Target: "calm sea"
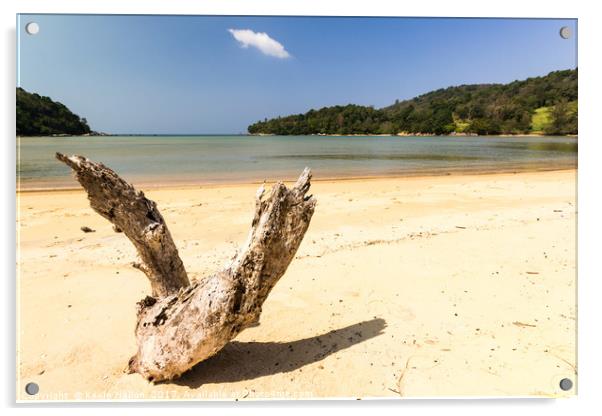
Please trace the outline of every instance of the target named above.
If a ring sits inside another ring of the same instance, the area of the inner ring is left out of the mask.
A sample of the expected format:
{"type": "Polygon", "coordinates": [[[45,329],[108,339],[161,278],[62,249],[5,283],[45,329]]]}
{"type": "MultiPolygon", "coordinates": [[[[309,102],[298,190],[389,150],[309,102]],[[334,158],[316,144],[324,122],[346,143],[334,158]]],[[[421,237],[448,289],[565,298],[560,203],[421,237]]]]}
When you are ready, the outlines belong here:
{"type": "Polygon", "coordinates": [[[149,185],[174,184],[254,182],[263,180],[294,179],[305,166],[311,166],[315,179],[401,175],[446,174],[460,172],[488,172],[530,170],[547,170],[573,168],[577,166],[577,139],[564,137],[420,137],[258,136],[107,136],[103,137],[18,137],[17,173],[21,189],[73,187],[77,186],[68,168],[54,159],[55,152],[82,155],[105,164],[133,183],[149,185]]]}

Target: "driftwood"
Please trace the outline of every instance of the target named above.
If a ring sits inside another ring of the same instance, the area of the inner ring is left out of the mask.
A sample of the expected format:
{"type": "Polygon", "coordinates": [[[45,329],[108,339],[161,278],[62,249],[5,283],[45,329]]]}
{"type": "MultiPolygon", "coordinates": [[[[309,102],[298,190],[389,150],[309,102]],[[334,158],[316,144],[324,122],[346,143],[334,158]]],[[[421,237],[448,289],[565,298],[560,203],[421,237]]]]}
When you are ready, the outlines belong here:
{"type": "Polygon", "coordinates": [[[154,203],[107,167],[80,156],[66,156],[57,152],[56,157],[73,169],[76,178],[86,191],[92,208],[113,224],[116,231],[122,231],[136,247],[141,261],[134,265],[145,273],[151,283],[152,295],[138,302],[138,319],[135,332],[139,351],[128,362],[128,371],[139,373],[150,381],[172,380],[197,364],[215,354],[244,329],[258,322],[262,306],[272,288],[283,275],[294,256],[308,227],[317,201],[310,195],[306,195],[310,187],[311,172],[307,167],[290,190],[281,182],[276,183],[267,194],[263,185],[257,192],[255,210],[249,235],[243,247],[224,270],[190,284],[183,264],[164,220],[154,203]]]}

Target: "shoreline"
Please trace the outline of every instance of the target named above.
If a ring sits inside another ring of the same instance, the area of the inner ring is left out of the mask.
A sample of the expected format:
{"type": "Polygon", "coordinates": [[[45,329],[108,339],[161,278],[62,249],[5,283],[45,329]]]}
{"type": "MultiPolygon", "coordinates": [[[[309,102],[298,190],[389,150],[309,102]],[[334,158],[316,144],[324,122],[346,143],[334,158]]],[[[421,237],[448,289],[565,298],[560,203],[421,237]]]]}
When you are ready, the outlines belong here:
{"type": "Polygon", "coordinates": [[[459,132],[457,133],[445,134],[423,133],[407,133],[385,134],[338,134],[334,133],[330,134],[326,133],[314,133],[305,135],[279,134],[266,133],[244,134],[240,136],[255,136],[260,137],[281,136],[285,137],[290,136],[308,136],[331,137],[448,137],[452,138],[459,137],[538,137],[545,137],[578,138],[578,134],[552,135],[534,132],[528,133],[514,134],[506,133],[481,135],[476,133],[465,133],[459,132]]]}
{"type": "Polygon", "coordinates": [[[315,136],[338,137],[448,137],[452,138],[457,137],[549,137],[578,138],[578,134],[550,135],[536,132],[516,134],[505,133],[480,135],[476,133],[465,133],[460,132],[449,134],[419,133],[373,134],[339,134],[315,133],[304,135],[281,134],[265,133],[246,133],[228,134],[224,133],[216,134],[124,134],[89,134],[77,135],[59,134],[47,136],[16,136],[16,139],[29,138],[56,138],[75,137],[79,138],[88,137],[220,137],[224,136],[255,137],[261,137],[280,136],[284,137],[293,136],[315,136]]]}
{"type": "MultiPolygon", "coordinates": [[[[480,176],[492,175],[511,175],[525,173],[577,171],[578,166],[568,166],[566,167],[519,167],[504,169],[494,169],[490,170],[478,169],[467,169],[420,172],[371,175],[347,176],[337,176],[313,177],[312,182],[332,183],[350,181],[374,181],[384,179],[423,179],[437,177],[480,176]]],[[[143,180],[131,180],[130,182],[140,189],[157,189],[174,190],[196,188],[214,189],[249,185],[259,185],[263,183],[270,184],[278,180],[263,180],[255,179],[235,181],[174,181],[158,182],[148,178],[148,182],[143,180]]],[[[66,192],[82,190],[80,184],[73,186],[35,187],[21,187],[17,186],[16,193],[21,194],[52,192],[66,192]]],[[[280,180],[285,183],[295,182],[296,178],[280,180]]]]}

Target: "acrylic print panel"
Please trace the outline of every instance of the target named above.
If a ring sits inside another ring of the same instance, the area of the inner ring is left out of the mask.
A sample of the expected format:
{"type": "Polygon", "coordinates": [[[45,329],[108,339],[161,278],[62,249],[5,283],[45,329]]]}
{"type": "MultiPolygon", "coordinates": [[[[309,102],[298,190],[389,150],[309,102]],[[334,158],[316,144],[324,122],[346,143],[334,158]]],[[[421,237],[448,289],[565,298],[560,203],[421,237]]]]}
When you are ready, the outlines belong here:
{"type": "Polygon", "coordinates": [[[17,147],[18,255],[17,395],[19,400],[96,400],[199,399],[212,400],[451,397],[564,397],[576,394],[576,309],[577,21],[568,19],[499,19],[48,15],[18,15],[17,147]]]}

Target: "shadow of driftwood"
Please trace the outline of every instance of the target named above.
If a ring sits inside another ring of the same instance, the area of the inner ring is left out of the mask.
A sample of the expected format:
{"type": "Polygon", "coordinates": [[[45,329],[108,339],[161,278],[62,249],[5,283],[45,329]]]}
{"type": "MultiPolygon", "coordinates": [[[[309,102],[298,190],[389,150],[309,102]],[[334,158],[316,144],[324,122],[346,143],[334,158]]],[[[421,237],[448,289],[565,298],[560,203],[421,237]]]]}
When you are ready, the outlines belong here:
{"type": "Polygon", "coordinates": [[[309,364],[320,361],[329,355],[382,334],[386,324],[385,320],[378,318],[352,325],[317,336],[285,343],[273,342],[244,342],[232,341],[216,355],[197,365],[178,379],[174,383],[195,388],[204,384],[242,381],[268,375],[293,371],[309,364]]]}

